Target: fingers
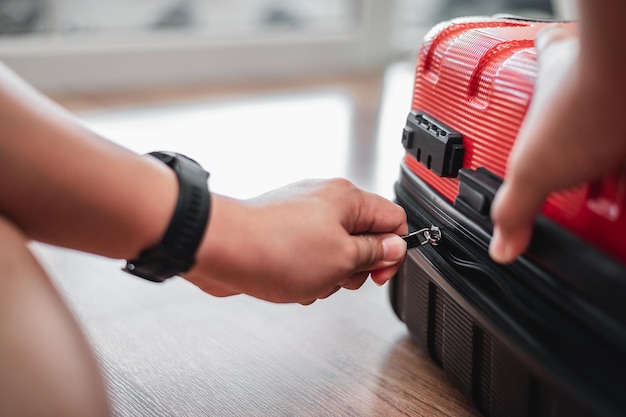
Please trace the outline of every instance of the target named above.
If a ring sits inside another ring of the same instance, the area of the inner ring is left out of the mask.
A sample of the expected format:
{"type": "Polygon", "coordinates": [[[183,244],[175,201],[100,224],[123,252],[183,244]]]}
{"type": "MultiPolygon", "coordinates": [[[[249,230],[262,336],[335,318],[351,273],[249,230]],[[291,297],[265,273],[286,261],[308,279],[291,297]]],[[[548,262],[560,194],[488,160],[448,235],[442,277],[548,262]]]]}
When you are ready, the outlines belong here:
{"type": "Polygon", "coordinates": [[[378,235],[361,235],[354,238],[358,248],[356,261],[357,269],[365,274],[362,280],[358,282],[360,287],[370,271],[373,280],[378,286],[382,285],[394,276],[406,254],[407,248],[406,242],[399,236],[395,234],[382,234],[378,235]]]}
{"type": "Polygon", "coordinates": [[[534,219],[540,210],[546,196],[535,189],[527,189],[533,186],[518,185],[515,183],[505,183],[498,192],[493,202],[491,215],[494,226],[494,230],[488,253],[496,262],[503,263],[511,262],[526,249],[530,241],[534,219]]]}
{"type": "Polygon", "coordinates": [[[382,286],[394,276],[397,272],[401,264],[396,264],[396,265],[372,271],[371,274],[372,281],[377,285],[382,286]]]}
{"type": "Polygon", "coordinates": [[[405,256],[407,248],[406,243],[400,236],[393,234],[382,234],[380,235],[360,235],[352,237],[356,248],[354,261],[353,262],[357,271],[340,285],[335,286],[332,290],[316,298],[300,302],[303,305],[310,305],[318,299],[323,299],[329,297],[342,288],[350,290],[355,290],[359,289],[370,275],[370,270],[373,281],[379,286],[385,283],[394,276],[405,256]]]}
{"type": "MultiPolygon", "coordinates": [[[[298,303],[304,306],[312,305],[316,300],[325,299],[331,296],[343,288],[349,290],[357,290],[361,288],[369,276],[369,272],[358,272],[351,277],[347,280],[341,285],[337,285],[330,291],[325,294],[314,299],[311,299],[298,303]]],[[[389,276],[388,278],[383,278],[380,284],[375,281],[378,285],[382,285],[391,278],[395,273],[395,269],[389,276]]]]}
{"type": "MultiPolygon", "coordinates": [[[[395,265],[401,262],[404,258],[406,254],[407,248],[406,241],[399,236],[394,234],[395,235],[388,235],[382,239],[381,244],[383,250],[382,263],[386,266],[390,266],[395,265]]],[[[374,239],[381,239],[379,237],[374,239]]]]}
{"type": "Polygon", "coordinates": [[[355,274],[343,283],[341,286],[342,287],[349,290],[357,290],[363,285],[367,278],[369,274],[368,272],[360,272],[355,274]]]}
{"type": "Polygon", "coordinates": [[[329,297],[334,294],[342,288],[340,285],[336,285],[333,289],[324,295],[318,298],[321,299],[325,299],[329,297]]]}
{"type": "Polygon", "coordinates": [[[394,204],[380,196],[375,196],[370,200],[371,205],[361,209],[361,214],[351,233],[355,234],[360,233],[393,233],[399,235],[403,235],[408,233],[408,228],[405,210],[398,205],[394,204]]]}
{"type": "Polygon", "coordinates": [[[350,290],[357,290],[363,285],[369,274],[367,273],[357,273],[341,285],[337,285],[331,290],[325,294],[316,298],[303,301],[298,304],[305,306],[307,306],[312,304],[319,299],[325,299],[331,296],[341,289],[344,288],[350,290]]]}
{"type": "Polygon", "coordinates": [[[355,249],[353,261],[356,271],[371,271],[399,264],[404,258],[407,249],[406,242],[399,236],[395,234],[363,234],[352,237],[355,249]]]}
{"type": "MultiPolygon", "coordinates": [[[[572,33],[556,23],[539,32],[534,44],[538,52],[539,72],[533,99],[509,158],[506,181],[497,194],[492,206],[491,215],[495,227],[489,249],[490,257],[501,264],[511,262],[526,249],[530,241],[535,217],[539,212],[545,200],[552,191],[565,185],[572,171],[562,150],[570,148],[562,145],[559,135],[564,135],[562,127],[556,126],[554,120],[569,117],[569,109],[565,93],[562,89],[568,73],[576,56],[575,45],[564,45],[562,41],[572,38],[572,33]],[[554,47],[560,43],[559,49],[554,47]]],[[[567,156],[571,160],[576,154],[571,148],[567,156]]]]}

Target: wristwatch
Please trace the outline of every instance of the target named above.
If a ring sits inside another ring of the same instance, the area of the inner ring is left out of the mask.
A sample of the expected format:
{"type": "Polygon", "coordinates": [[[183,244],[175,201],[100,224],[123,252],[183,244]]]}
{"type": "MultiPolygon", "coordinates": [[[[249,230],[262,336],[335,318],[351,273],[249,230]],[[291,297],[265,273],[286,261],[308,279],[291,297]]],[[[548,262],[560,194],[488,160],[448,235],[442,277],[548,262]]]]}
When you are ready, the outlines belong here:
{"type": "Polygon", "coordinates": [[[137,259],[128,260],[123,270],[136,276],[155,282],[161,282],[173,276],[186,272],[194,265],[196,252],[203,236],[208,222],[210,211],[210,195],[208,185],[209,173],[202,168],[197,162],[183,155],[177,153],[160,151],[147,154],[164,163],[176,173],[179,186],[178,199],[174,213],[166,231],[160,242],[156,246],[143,250],[137,259]]]}

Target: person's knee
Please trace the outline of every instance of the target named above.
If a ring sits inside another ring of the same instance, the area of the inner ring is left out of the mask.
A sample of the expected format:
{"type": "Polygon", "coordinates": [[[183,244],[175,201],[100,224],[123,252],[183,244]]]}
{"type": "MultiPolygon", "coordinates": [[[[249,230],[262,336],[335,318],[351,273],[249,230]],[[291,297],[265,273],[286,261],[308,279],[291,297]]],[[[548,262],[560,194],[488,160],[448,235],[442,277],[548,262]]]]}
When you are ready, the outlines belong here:
{"type": "Polygon", "coordinates": [[[0,415],[93,416],[109,415],[108,402],[98,367],[89,346],[73,316],[29,249],[27,237],[8,220],[0,216],[0,415]]]}

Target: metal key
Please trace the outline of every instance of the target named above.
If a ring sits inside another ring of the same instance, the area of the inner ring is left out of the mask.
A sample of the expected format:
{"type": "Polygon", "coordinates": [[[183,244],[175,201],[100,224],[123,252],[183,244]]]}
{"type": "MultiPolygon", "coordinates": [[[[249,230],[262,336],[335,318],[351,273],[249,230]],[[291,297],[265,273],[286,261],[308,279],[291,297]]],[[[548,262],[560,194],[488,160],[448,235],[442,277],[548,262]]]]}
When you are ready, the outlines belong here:
{"type": "Polygon", "coordinates": [[[428,228],[424,228],[411,233],[402,237],[407,243],[407,249],[423,246],[429,244],[436,246],[442,238],[442,233],[439,227],[433,225],[428,228]]]}

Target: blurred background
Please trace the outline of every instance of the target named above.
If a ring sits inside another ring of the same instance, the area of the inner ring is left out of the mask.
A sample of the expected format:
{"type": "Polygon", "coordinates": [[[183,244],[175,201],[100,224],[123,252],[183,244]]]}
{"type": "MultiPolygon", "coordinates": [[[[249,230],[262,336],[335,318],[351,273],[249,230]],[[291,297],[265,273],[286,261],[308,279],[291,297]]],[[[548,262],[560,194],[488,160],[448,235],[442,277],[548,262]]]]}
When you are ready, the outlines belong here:
{"type": "Polygon", "coordinates": [[[268,80],[376,70],[395,60],[413,56],[424,33],[436,22],[456,16],[510,13],[533,17],[572,17],[571,0],[319,0],[314,2],[302,0],[135,0],[0,0],[0,58],[37,86],[51,93],[91,92],[187,85],[210,82],[251,83],[268,80]]]}

